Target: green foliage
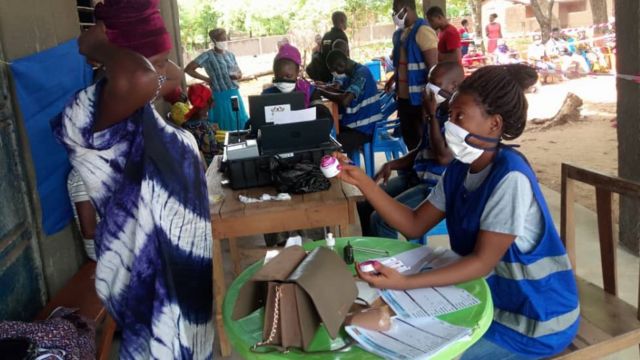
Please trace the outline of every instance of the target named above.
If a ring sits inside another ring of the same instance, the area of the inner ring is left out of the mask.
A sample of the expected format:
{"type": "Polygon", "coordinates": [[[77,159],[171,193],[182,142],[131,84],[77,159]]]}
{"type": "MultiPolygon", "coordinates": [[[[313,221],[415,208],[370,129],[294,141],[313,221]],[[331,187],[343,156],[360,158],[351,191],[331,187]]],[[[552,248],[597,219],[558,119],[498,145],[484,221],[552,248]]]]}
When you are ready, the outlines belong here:
{"type": "Polygon", "coordinates": [[[321,33],[331,28],[331,13],[337,10],[343,10],[347,15],[352,36],[356,29],[381,21],[390,21],[391,6],[392,0],[322,0],[318,1],[300,0],[280,0],[276,1],[250,0],[179,0],[181,31],[183,42],[187,47],[208,42],[207,32],[216,27],[224,27],[232,33],[244,33],[253,36],[285,35],[290,34],[294,37],[308,33],[313,37],[316,33],[321,33]]]}
{"type": "Polygon", "coordinates": [[[469,5],[468,0],[447,0],[446,7],[447,18],[457,18],[471,15],[471,10],[468,5],[469,5]]]}
{"type": "Polygon", "coordinates": [[[186,6],[181,1],[179,4],[180,18],[180,29],[182,41],[185,46],[189,48],[197,44],[207,43],[208,39],[208,33],[217,27],[222,14],[216,11],[211,1],[203,0],[195,0],[191,6],[186,6]]]}

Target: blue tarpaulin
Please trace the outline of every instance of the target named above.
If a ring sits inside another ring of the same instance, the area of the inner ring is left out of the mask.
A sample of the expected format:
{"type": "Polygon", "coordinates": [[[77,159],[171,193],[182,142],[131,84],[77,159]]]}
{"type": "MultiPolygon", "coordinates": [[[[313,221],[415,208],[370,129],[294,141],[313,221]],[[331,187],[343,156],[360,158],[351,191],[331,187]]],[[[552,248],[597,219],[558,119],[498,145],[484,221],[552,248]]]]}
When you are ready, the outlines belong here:
{"type": "Polygon", "coordinates": [[[10,68],[12,72],[19,104],[29,140],[32,158],[35,170],[42,215],[42,224],[46,234],[51,235],[63,229],[69,222],[72,217],[72,211],[67,191],[66,182],[70,166],[65,149],[57,142],[52,133],[50,125],[51,120],[58,116],[77,91],[90,85],[92,81],[92,70],[78,50],[77,40],[74,39],[58,46],[12,62],[10,68]]]}

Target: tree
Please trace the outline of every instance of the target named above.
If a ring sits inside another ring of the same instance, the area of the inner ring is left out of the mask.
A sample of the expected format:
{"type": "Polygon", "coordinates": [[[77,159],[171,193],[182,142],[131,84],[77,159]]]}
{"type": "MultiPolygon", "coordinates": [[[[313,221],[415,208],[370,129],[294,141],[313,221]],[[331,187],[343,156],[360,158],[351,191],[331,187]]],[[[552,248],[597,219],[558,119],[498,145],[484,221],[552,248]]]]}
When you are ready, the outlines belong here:
{"type": "Polygon", "coordinates": [[[467,16],[471,13],[470,10],[471,6],[469,0],[448,0],[446,4],[446,13],[448,18],[457,18],[467,16]]]}
{"type": "Polygon", "coordinates": [[[378,20],[385,19],[390,19],[392,1],[384,0],[345,0],[344,11],[348,17],[349,25],[350,38],[354,40],[357,31],[367,25],[376,23],[378,20]]]}
{"type": "Polygon", "coordinates": [[[540,26],[541,32],[542,42],[545,43],[550,39],[551,31],[553,24],[553,9],[555,0],[530,0],[536,18],[540,26]]]}
{"type": "Polygon", "coordinates": [[[608,17],[606,0],[589,0],[592,13],[593,24],[597,26],[596,27],[594,33],[596,36],[605,33],[605,27],[596,25],[604,24],[608,23],[608,17]]]}
{"type": "Polygon", "coordinates": [[[482,20],[482,0],[468,0],[468,6],[471,10],[473,20],[475,29],[475,39],[480,39],[480,44],[475,43],[482,52],[486,51],[484,48],[484,44],[482,41],[483,37],[482,20]]]}

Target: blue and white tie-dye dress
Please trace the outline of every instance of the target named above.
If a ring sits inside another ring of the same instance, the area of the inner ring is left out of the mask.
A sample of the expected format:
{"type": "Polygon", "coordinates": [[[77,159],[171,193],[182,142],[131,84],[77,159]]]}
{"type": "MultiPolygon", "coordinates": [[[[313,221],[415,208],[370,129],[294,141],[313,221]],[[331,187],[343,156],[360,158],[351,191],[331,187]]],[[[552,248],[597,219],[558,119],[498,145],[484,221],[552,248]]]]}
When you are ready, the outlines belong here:
{"type": "Polygon", "coordinates": [[[213,336],[212,309],[212,267],[211,250],[212,236],[205,175],[195,139],[186,131],[165,122],[150,104],[138,110],[128,119],[108,129],[97,132],[92,132],[102,82],[79,92],[52,126],[57,139],[67,148],[72,165],[79,171],[101,220],[97,227],[95,240],[98,259],[96,278],[97,292],[122,331],[120,359],[212,359],[213,336]]]}

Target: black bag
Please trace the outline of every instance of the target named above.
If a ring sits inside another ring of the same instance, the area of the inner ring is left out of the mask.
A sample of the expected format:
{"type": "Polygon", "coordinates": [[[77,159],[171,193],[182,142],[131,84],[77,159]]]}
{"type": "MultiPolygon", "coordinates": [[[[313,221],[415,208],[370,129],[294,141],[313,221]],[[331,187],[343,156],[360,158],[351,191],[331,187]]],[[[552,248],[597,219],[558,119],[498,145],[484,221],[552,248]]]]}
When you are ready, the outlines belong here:
{"type": "Polygon", "coordinates": [[[331,187],[331,183],[322,173],[318,166],[307,161],[304,161],[293,164],[287,164],[286,162],[273,158],[271,162],[271,171],[273,182],[278,192],[282,193],[299,194],[318,192],[327,190],[331,187]]]}

